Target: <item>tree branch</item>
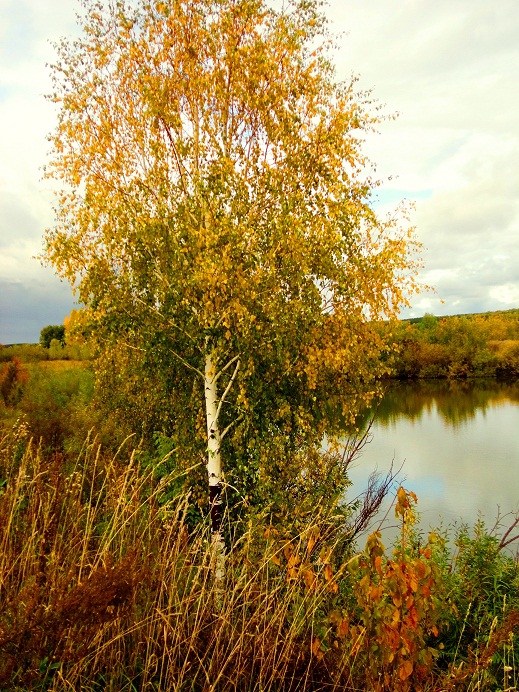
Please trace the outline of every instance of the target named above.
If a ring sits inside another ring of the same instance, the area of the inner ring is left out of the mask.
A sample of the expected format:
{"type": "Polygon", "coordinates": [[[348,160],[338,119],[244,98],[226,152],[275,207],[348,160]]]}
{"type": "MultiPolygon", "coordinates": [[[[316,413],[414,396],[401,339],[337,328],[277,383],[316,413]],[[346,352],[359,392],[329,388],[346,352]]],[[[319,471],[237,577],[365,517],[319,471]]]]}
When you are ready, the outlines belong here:
{"type": "Polygon", "coordinates": [[[241,414],[236,418],[228,425],[226,427],[222,432],[220,436],[220,443],[224,438],[225,436],[232,426],[236,424],[241,420],[243,419],[243,414],[241,414]]]}
{"type": "MultiPolygon", "coordinates": [[[[213,381],[215,381],[216,382],[223,373],[237,360],[239,360],[239,355],[235,355],[229,362],[228,360],[227,364],[214,376],[213,381]]],[[[234,376],[233,374],[233,378],[234,380],[234,376]]]]}
{"type": "Polygon", "coordinates": [[[216,420],[218,420],[221,409],[226,397],[232,386],[235,379],[240,366],[240,361],[237,356],[229,362],[226,367],[227,368],[234,360],[238,359],[236,366],[227,386],[222,395],[219,402],[216,413],[216,420]]]}
{"type": "Polygon", "coordinates": [[[196,373],[203,379],[205,378],[204,374],[197,368],[189,363],[183,358],[175,351],[171,349],[168,349],[170,352],[172,354],[183,363],[186,367],[190,369],[196,373]]]}
{"type": "MultiPolygon", "coordinates": [[[[509,536],[519,523],[519,517],[516,516],[514,520],[509,527],[505,532],[502,537],[499,543],[498,548],[500,550],[506,547],[519,538],[519,534],[514,536],[510,538],[509,536]]],[[[497,526],[497,520],[496,523],[497,526]]]]}
{"type": "Polygon", "coordinates": [[[187,190],[182,165],[179,158],[174,140],[173,139],[169,126],[165,121],[165,119],[161,116],[159,116],[159,120],[162,124],[166,133],[172,148],[174,156],[177,166],[183,190],[185,195],[187,196],[187,190]]]}

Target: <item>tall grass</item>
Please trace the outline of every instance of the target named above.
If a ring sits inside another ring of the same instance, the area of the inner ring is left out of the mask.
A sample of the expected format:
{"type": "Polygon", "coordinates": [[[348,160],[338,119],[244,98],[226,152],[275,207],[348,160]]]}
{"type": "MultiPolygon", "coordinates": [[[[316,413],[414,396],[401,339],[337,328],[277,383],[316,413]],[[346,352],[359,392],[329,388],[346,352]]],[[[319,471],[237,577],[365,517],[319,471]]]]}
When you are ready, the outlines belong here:
{"type": "MultiPolygon", "coordinates": [[[[0,440],[0,691],[44,690],[129,691],[137,690],[270,692],[345,690],[485,689],[483,673],[494,653],[506,655],[507,688],[514,684],[515,662],[508,642],[515,626],[509,619],[502,627],[494,623],[478,661],[466,658],[465,632],[458,638],[465,648],[447,668],[410,664],[403,644],[406,634],[403,624],[413,609],[405,602],[413,595],[413,608],[437,608],[439,632],[449,622],[438,605],[442,593],[429,594],[431,557],[424,548],[418,556],[399,554],[390,560],[380,555],[379,539],[371,537],[365,552],[355,554],[347,545],[344,527],[323,526],[319,515],[300,533],[289,536],[269,525],[267,514],[257,514],[236,534],[227,556],[224,584],[215,581],[210,536],[205,524],[190,530],[185,518],[190,498],[180,495],[163,503],[164,494],[173,477],[158,478],[153,468],[140,466],[138,452],[125,443],[114,456],[104,455],[97,441],[89,437],[74,461],[61,454],[44,454],[30,439],[23,420],[0,440]],[[377,670],[384,669],[385,678],[377,680],[377,670]],[[396,640],[394,656],[386,649],[396,640]]],[[[417,624],[414,640],[426,647],[436,646],[435,626],[417,624]]]]}
{"type": "Polygon", "coordinates": [[[282,547],[265,539],[259,549],[252,527],[244,532],[228,556],[225,588],[214,583],[209,535],[204,527],[189,535],[184,521],[188,498],[179,497],[160,507],[157,500],[167,479],[154,483],[151,471],[141,471],[134,452],[104,457],[95,441],[88,440],[75,463],[67,465],[60,454],[43,459],[39,450],[26,439],[23,424],[0,442],[0,474],[3,488],[0,500],[0,684],[2,689],[97,690],[270,690],[321,689],[329,689],[334,679],[311,653],[313,618],[322,601],[319,588],[301,594],[271,560],[282,547]]]}

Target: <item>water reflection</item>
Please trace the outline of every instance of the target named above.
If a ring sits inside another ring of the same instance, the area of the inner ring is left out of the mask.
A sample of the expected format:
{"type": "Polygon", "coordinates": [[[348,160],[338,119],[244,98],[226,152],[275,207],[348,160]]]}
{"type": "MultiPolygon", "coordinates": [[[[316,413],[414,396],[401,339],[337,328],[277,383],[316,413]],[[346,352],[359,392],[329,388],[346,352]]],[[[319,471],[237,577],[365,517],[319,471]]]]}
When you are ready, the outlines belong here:
{"type": "Polygon", "coordinates": [[[486,411],[489,407],[505,403],[519,403],[519,381],[508,383],[487,379],[483,380],[461,380],[451,381],[445,380],[435,381],[397,382],[389,385],[386,394],[380,404],[376,413],[377,421],[387,424],[401,416],[411,419],[419,419],[425,411],[437,410],[438,414],[445,422],[454,426],[475,418],[478,411],[486,411]]]}
{"type": "Polygon", "coordinates": [[[395,383],[387,392],[378,409],[372,431],[372,438],[350,473],[356,491],[365,486],[369,473],[375,468],[384,473],[392,463],[397,467],[403,464],[404,485],[418,494],[422,529],[426,531],[440,523],[467,522],[473,525],[481,511],[489,524],[493,525],[498,511],[509,512],[517,509],[519,501],[519,382],[507,383],[485,381],[395,383]]]}

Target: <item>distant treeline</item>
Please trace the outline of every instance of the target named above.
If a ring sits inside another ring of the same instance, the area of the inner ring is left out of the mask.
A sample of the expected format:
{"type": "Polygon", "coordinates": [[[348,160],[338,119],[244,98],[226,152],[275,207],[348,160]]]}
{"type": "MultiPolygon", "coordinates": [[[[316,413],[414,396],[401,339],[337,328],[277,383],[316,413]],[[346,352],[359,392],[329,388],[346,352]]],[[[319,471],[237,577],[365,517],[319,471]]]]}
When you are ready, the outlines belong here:
{"type": "MultiPolygon", "coordinates": [[[[400,321],[397,326],[391,325],[391,338],[398,350],[393,363],[393,376],[402,379],[489,377],[516,378],[519,373],[519,308],[505,311],[437,317],[431,314],[400,321]]],[[[61,339],[45,340],[46,330],[58,328],[48,327],[42,330],[41,344],[16,344],[0,347],[0,363],[6,363],[14,358],[26,363],[49,360],[90,360],[93,356],[93,350],[86,340],[68,337],[66,331],[61,339]]]]}
{"type": "Polygon", "coordinates": [[[7,363],[15,358],[25,363],[53,360],[68,360],[75,361],[92,359],[92,350],[87,344],[71,343],[73,344],[63,343],[54,338],[47,349],[40,344],[14,344],[4,346],[0,345],[0,363],[7,363]]]}
{"type": "Polygon", "coordinates": [[[401,321],[392,335],[399,350],[394,363],[394,375],[399,378],[423,378],[516,377],[519,373],[519,308],[506,311],[439,317],[428,314],[421,318],[401,321]]]}

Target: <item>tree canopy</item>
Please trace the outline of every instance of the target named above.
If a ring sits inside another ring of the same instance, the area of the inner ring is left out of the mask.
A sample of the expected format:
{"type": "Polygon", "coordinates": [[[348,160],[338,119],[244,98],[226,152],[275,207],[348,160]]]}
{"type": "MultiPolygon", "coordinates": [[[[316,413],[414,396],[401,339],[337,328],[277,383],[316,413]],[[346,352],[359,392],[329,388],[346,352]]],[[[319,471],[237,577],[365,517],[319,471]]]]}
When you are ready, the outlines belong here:
{"type": "Polygon", "coordinates": [[[59,44],[52,98],[60,106],[48,175],[59,183],[56,224],[46,235],[46,258],[77,287],[80,300],[87,306],[94,332],[118,363],[138,364],[153,374],[141,388],[142,416],[156,392],[169,401],[163,416],[164,430],[185,447],[206,449],[210,485],[221,483],[221,450],[227,444],[250,450],[260,440],[294,436],[317,440],[323,433],[330,401],[350,392],[343,414],[349,416],[351,398],[367,395],[361,385],[388,370],[386,345],[372,325],[378,319],[395,317],[413,286],[415,244],[407,222],[397,215],[383,220],[373,210],[371,200],[378,183],[372,179],[362,149],[363,137],[378,124],[378,114],[368,95],[356,93],[355,81],[337,82],[332,65],[325,20],[316,1],[287,2],[279,12],[261,0],[197,0],[85,2],[82,37],[59,44]]]}
{"type": "Polygon", "coordinates": [[[41,330],[40,335],[40,344],[45,348],[49,348],[51,344],[52,340],[56,340],[63,345],[65,341],[65,329],[64,325],[48,325],[41,330]]]}

